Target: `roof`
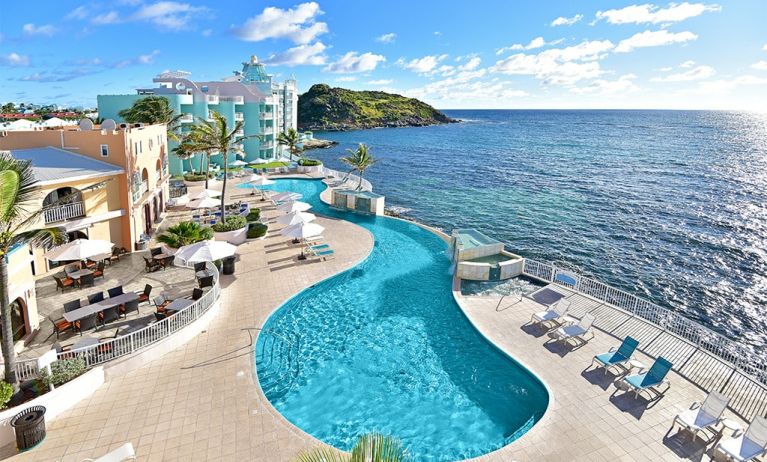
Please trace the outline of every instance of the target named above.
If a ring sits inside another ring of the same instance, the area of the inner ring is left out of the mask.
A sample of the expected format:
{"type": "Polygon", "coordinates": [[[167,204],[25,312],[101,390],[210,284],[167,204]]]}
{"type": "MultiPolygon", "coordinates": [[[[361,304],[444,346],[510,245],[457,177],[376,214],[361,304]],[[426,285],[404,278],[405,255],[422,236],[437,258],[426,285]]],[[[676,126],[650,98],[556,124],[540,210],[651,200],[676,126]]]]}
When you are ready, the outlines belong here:
{"type": "Polygon", "coordinates": [[[34,176],[40,183],[53,183],[65,180],[86,179],[92,177],[98,177],[107,175],[124,173],[123,169],[108,163],[62,149],[50,146],[46,147],[23,149],[10,149],[11,156],[16,159],[31,161],[34,176]]]}

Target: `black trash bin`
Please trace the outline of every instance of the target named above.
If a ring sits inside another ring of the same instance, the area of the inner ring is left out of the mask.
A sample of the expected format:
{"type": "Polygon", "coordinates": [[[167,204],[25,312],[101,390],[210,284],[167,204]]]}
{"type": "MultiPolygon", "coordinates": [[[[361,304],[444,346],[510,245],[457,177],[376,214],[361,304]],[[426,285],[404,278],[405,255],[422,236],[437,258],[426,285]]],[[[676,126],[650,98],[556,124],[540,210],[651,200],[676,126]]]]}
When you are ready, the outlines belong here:
{"type": "Polygon", "coordinates": [[[223,259],[223,268],[222,270],[223,274],[228,275],[234,274],[235,270],[235,256],[231,256],[223,259]]]}
{"type": "Polygon", "coordinates": [[[33,406],[24,410],[13,417],[10,423],[15,431],[17,447],[20,451],[25,451],[31,449],[44,440],[46,433],[45,421],[44,416],[47,408],[41,406],[33,406]]]}

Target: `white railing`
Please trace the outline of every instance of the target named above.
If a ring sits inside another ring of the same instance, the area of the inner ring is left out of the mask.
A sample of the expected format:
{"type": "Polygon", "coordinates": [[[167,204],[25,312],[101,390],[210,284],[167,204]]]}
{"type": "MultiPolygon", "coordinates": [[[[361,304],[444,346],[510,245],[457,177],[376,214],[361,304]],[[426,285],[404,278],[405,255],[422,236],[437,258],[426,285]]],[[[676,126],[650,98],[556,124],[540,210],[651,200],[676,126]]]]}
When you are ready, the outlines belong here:
{"type": "Polygon", "coordinates": [[[274,143],[271,141],[267,141],[269,142],[262,142],[260,145],[260,149],[270,149],[274,148],[274,143]]]}
{"type": "Polygon", "coordinates": [[[244,104],[244,97],[240,95],[241,96],[219,96],[219,100],[222,101],[228,102],[232,102],[235,104],[244,104]]]}
{"type": "MultiPolygon", "coordinates": [[[[323,166],[323,174],[326,176],[332,176],[336,178],[347,178],[347,183],[350,187],[352,186],[356,187],[360,182],[359,176],[353,174],[342,172],[323,166]]],[[[373,188],[371,183],[367,180],[363,178],[362,181],[362,189],[368,191],[372,192],[373,188]]]]}
{"type": "Polygon", "coordinates": [[[270,135],[274,133],[274,128],[268,127],[270,128],[262,128],[259,133],[261,135],[270,135]]]}
{"type": "Polygon", "coordinates": [[[269,119],[269,120],[273,119],[274,115],[274,113],[272,112],[261,112],[260,115],[260,119],[269,119]]]}
{"type": "Polygon", "coordinates": [[[84,217],[85,215],[84,203],[81,201],[60,205],[54,205],[43,209],[44,220],[46,224],[67,220],[73,218],[84,217]]]}
{"type": "Polygon", "coordinates": [[[219,104],[219,96],[217,95],[206,95],[206,100],[207,104],[211,104],[214,105],[219,104]]]}
{"type": "Polygon", "coordinates": [[[15,366],[17,380],[20,382],[26,381],[34,378],[38,376],[37,359],[17,359],[15,366]]]}
{"type": "Polygon", "coordinates": [[[234,116],[234,120],[237,121],[243,121],[244,119],[244,113],[240,112],[235,112],[234,116]]]}
{"type": "Polygon", "coordinates": [[[184,114],[179,118],[179,122],[182,123],[193,123],[194,121],[194,116],[191,114],[184,114]]]}
{"type": "Polygon", "coordinates": [[[590,278],[574,274],[575,284],[571,283],[570,278],[559,279],[558,275],[566,274],[572,277],[573,273],[567,269],[558,268],[554,265],[525,258],[523,274],[548,282],[561,285],[608,304],[651,323],[699,348],[708,352],[762,383],[767,385],[767,357],[756,354],[746,346],[735,340],[728,338],[701,325],[673,311],[661,307],[649,301],[590,278]]]}

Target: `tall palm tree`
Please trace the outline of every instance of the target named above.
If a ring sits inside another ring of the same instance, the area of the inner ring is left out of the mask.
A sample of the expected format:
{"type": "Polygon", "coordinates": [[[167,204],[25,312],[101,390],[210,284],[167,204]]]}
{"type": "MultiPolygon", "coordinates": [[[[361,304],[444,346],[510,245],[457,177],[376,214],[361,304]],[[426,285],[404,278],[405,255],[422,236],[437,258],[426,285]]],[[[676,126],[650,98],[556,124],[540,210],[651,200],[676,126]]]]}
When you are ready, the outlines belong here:
{"type": "Polygon", "coordinates": [[[391,437],[378,434],[368,434],[361,436],[349,454],[334,449],[323,447],[319,447],[302,454],[297,458],[296,462],[403,462],[411,460],[406,450],[398,439],[391,437]]]}
{"type": "Polygon", "coordinates": [[[131,107],[120,111],[118,115],[124,119],[127,123],[166,124],[167,128],[167,138],[174,141],[179,141],[180,119],[184,116],[181,114],[174,114],[174,110],[170,107],[169,100],[162,96],[148,96],[137,100],[133,103],[131,107]]]}
{"type": "MultiPolygon", "coordinates": [[[[192,159],[196,154],[197,152],[193,143],[189,141],[185,137],[178,146],[174,147],[171,151],[182,161],[189,160],[190,173],[194,175],[194,168],[192,163],[192,159]]],[[[182,167],[183,170],[183,164],[182,167]]]]}
{"type": "Polygon", "coordinates": [[[359,183],[357,188],[358,190],[362,189],[362,182],[365,171],[377,162],[369,152],[368,146],[362,143],[361,142],[356,150],[347,149],[348,156],[340,158],[339,160],[351,167],[350,173],[356,171],[359,175],[359,183]]]}
{"type": "Polygon", "coordinates": [[[15,370],[16,354],[14,348],[8,284],[8,270],[6,258],[13,246],[27,244],[40,247],[47,247],[65,242],[67,238],[63,230],[59,228],[31,229],[42,213],[38,201],[37,181],[34,177],[30,162],[15,159],[7,153],[0,153],[0,324],[2,324],[2,351],[5,368],[5,380],[18,390],[18,381],[15,370]]]}
{"type": "Polygon", "coordinates": [[[210,155],[217,153],[223,156],[224,175],[222,187],[221,202],[221,221],[225,221],[225,201],[228,171],[228,157],[230,153],[239,152],[243,141],[249,138],[260,138],[260,135],[244,136],[238,136],[237,133],[244,127],[244,121],[237,121],[231,129],[226,118],[216,111],[211,111],[210,114],[212,121],[205,120],[201,120],[191,128],[190,135],[195,137],[197,147],[202,151],[211,153],[210,155]]]}
{"type": "Polygon", "coordinates": [[[283,146],[288,148],[290,156],[291,162],[293,159],[294,154],[301,156],[302,149],[298,147],[299,141],[299,135],[297,131],[293,128],[289,128],[287,132],[283,132],[278,135],[277,140],[278,145],[283,146]]]}

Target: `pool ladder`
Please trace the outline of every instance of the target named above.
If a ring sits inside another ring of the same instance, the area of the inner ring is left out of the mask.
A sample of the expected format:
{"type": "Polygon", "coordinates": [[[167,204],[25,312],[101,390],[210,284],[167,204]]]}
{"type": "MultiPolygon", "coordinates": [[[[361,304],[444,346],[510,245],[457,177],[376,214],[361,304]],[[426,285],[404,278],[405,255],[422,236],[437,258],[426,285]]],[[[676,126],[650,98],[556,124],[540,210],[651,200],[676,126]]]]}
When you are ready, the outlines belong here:
{"type": "Polygon", "coordinates": [[[258,377],[261,386],[265,393],[272,401],[281,399],[291,390],[296,383],[300,373],[301,365],[299,360],[300,352],[300,340],[298,336],[292,338],[271,329],[261,329],[256,345],[256,360],[259,367],[258,377]]]}

